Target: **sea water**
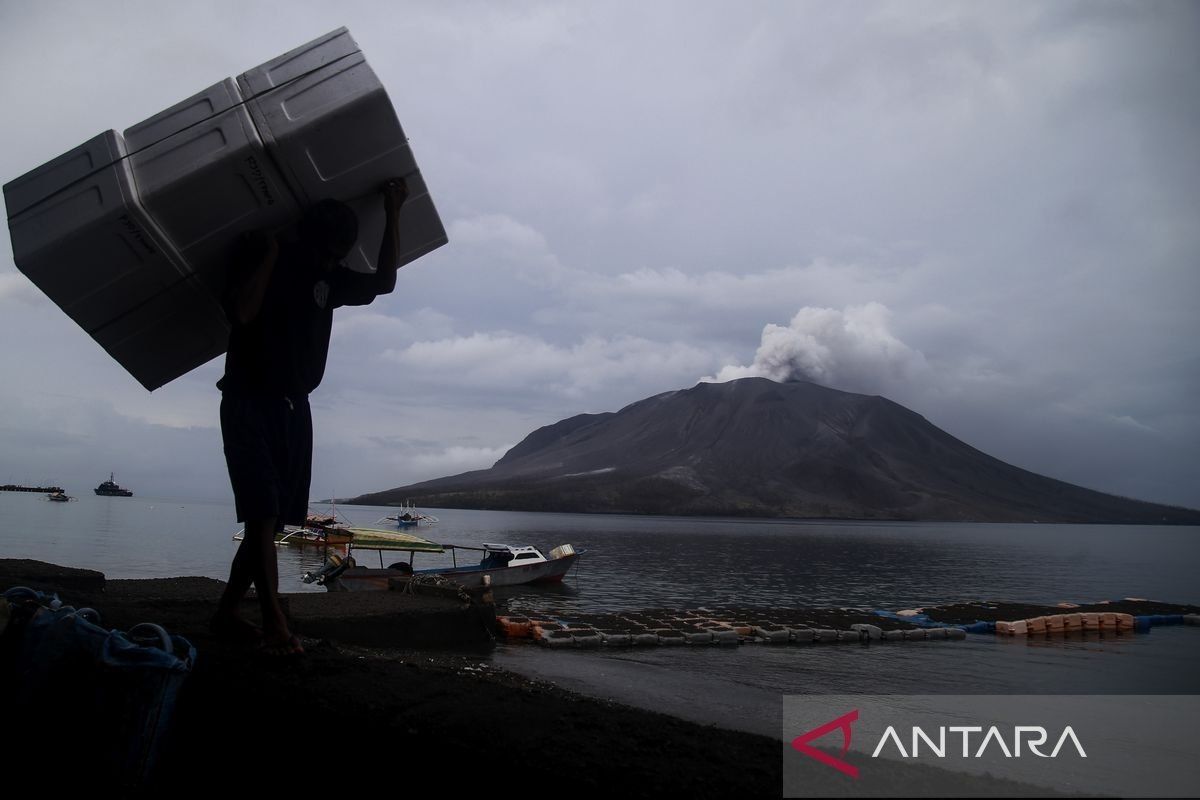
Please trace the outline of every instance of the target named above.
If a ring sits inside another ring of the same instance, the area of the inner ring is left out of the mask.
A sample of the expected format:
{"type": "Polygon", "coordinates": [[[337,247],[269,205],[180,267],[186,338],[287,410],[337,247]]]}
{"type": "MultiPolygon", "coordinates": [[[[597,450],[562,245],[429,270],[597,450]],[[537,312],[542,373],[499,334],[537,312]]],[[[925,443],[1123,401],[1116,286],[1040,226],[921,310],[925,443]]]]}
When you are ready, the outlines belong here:
{"type": "MultiPolygon", "coordinates": [[[[536,613],[570,620],[572,614],[660,608],[840,606],[900,609],[965,600],[991,599],[1033,603],[1088,602],[1132,596],[1200,605],[1200,528],[1164,526],[835,522],[659,517],[422,509],[439,520],[415,531],[435,541],[476,546],[484,542],[538,545],[545,550],[566,542],[585,552],[562,585],[497,589],[498,605],[513,613],[536,613]]],[[[974,635],[964,641],[834,646],[760,645],[551,652],[526,644],[501,644],[489,656],[496,664],[582,691],[703,721],[766,733],[777,732],[780,695],[814,692],[857,693],[1194,693],[1200,690],[1200,629],[1179,626],[1119,637],[1026,640],[974,635]]],[[[225,579],[239,528],[231,503],[81,495],[71,503],[53,503],[36,494],[0,493],[0,558],[28,558],[99,570],[111,579],[197,575],[225,579]]],[[[281,590],[324,591],[299,579],[321,566],[325,554],[317,547],[279,547],[281,590]]],[[[339,505],[337,515],[356,525],[371,525],[396,509],[339,505]]],[[[452,555],[416,555],[417,567],[451,564],[452,555]]],[[[355,553],[361,564],[378,565],[376,552],[355,553]]],[[[468,551],[457,552],[460,565],[474,556],[468,551]]],[[[389,563],[403,554],[384,554],[389,563]]]]}

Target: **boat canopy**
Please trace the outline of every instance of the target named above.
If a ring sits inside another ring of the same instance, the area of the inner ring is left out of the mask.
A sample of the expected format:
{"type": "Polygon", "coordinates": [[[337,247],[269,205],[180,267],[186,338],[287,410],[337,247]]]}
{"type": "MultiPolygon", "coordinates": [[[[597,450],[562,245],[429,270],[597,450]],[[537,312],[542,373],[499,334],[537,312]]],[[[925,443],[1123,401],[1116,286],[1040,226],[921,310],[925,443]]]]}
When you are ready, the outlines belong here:
{"type": "Polygon", "coordinates": [[[356,548],[378,550],[401,550],[406,551],[440,553],[445,551],[442,545],[405,531],[385,530],[357,527],[346,528],[352,535],[351,546],[356,548]]]}

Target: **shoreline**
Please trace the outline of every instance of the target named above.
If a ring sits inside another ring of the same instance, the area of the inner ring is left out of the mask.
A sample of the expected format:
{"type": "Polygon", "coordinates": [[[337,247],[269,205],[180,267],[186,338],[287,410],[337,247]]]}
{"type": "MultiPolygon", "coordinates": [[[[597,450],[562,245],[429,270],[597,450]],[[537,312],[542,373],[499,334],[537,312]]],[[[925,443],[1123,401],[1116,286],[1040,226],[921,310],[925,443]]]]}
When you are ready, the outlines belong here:
{"type": "MultiPolygon", "coordinates": [[[[489,645],[413,647],[351,643],[338,635],[340,617],[351,639],[378,631],[377,620],[363,627],[359,618],[379,610],[427,618],[462,612],[461,603],[389,592],[380,597],[324,594],[286,595],[307,652],[300,658],[271,658],[211,637],[206,624],[224,584],[205,578],[106,580],[100,573],[33,562],[0,561],[0,589],[19,584],[57,592],[64,602],[99,609],[104,627],[123,630],[150,620],[188,638],[198,652],[193,670],[183,685],[151,779],[134,794],[188,787],[201,790],[344,791],[372,786],[402,790],[414,780],[441,782],[452,792],[495,789],[513,781],[535,795],[573,791],[618,792],[635,797],[687,794],[695,797],[780,796],[788,744],[781,736],[728,729],[588,695],[489,663],[489,645]],[[304,636],[302,620],[313,620],[312,604],[321,605],[327,633],[304,636]]],[[[98,785],[122,777],[62,767],[65,752],[86,754],[104,730],[49,697],[33,718],[4,716],[30,735],[18,738],[12,762],[54,777],[54,784],[98,785]]],[[[880,793],[921,795],[945,777],[943,770],[918,764],[888,764],[873,769],[880,793]]],[[[963,791],[980,797],[1054,793],[1000,779],[963,777],[963,791]]],[[[814,775],[814,795],[856,795],[869,788],[831,771],[814,775]]],[[[454,617],[463,631],[470,630],[469,619],[454,617]]],[[[253,602],[246,602],[248,620],[257,616],[253,602]]]]}
{"type": "MultiPolygon", "coordinates": [[[[775,739],[693,723],[670,716],[593,698],[489,664],[480,648],[369,647],[304,635],[305,656],[277,659],[211,637],[206,625],[223,584],[212,579],[180,578],[105,581],[99,573],[30,562],[22,569],[0,570],[1,589],[11,587],[19,570],[27,573],[21,585],[57,593],[67,603],[99,609],[105,626],[126,630],[139,622],[154,621],[189,640],[198,652],[195,664],[179,693],[170,728],[145,792],[173,789],[183,784],[220,790],[258,788],[277,791],[352,788],[390,776],[399,790],[418,773],[449,778],[454,791],[495,788],[507,777],[520,776],[520,784],[612,791],[642,796],[687,792],[695,796],[778,796],[781,784],[780,743],[775,739]],[[264,774],[246,773],[248,760],[269,766],[264,774]]],[[[54,746],[44,749],[39,741],[24,739],[13,762],[47,769],[65,780],[107,781],[103,776],[62,775],[63,748],[80,747],[71,730],[88,722],[50,704],[45,720],[24,720],[55,732],[54,746]]],[[[258,617],[253,603],[246,603],[247,619],[258,617]]]]}

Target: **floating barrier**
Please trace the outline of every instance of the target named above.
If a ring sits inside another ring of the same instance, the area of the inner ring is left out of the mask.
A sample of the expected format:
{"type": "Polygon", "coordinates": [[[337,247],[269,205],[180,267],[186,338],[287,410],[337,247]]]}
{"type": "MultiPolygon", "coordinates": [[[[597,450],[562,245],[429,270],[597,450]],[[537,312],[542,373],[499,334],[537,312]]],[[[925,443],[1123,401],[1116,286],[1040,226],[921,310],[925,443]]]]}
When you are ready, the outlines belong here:
{"type": "MultiPolygon", "coordinates": [[[[825,608],[824,609],[757,609],[727,607],[680,610],[667,609],[621,612],[615,614],[581,614],[568,620],[530,613],[498,616],[498,629],[503,637],[515,640],[531,638],[543,645],[597,648],[602,646],[734,646],[743,644],[963,641],[969,633],[1017,638],[1030,636],[1085,635],[1114,636],[1161,625],[1200,625],[1200,616],[1194,607],[1152,602],[1143,608],[1160,613],[1134,615],[1126,612],[1138,609],[1126,603],[1104,611],[1105,603],[1062,607],[1062,612],[1005,620],[993,618],[1004,613],[1006,607],[1020,610],[1039,608],[1012,603],[985,603],[972,601],[928,609],[908,609],[904,614],[883,609],[825,608]],[[972,613],[991,618],[970,620],[972,613]]],[[[1058,612],[1060,607],[1039,607],[1047,612],[1058,612]]]]}

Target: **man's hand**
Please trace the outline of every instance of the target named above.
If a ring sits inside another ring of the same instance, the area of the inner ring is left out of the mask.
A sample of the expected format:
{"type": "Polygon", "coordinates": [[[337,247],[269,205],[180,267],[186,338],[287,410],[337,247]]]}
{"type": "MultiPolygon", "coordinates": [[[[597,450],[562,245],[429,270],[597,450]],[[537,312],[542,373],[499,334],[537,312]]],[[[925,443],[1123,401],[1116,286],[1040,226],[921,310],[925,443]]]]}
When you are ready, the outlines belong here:
{"type": "Polygon", "coordinates": [[[386,222],[377,263],[375,294],[388,294],[395,288],[396,270],[399,266],[398,254],[402,252],[400,237],[400,225],[399,221],[400,211],[408,196],[408,187],[405,177],[392,177],[379,188],[384,200],[386,222]]]}
{"type": "Polygon", "coordinates": [[[408,187],[405,179],[401,177],[396,177],[388,180],[381,186],[380,190],[384,197],[385,209],[389,217],[394,217],[408,197],[408,187]]]}

